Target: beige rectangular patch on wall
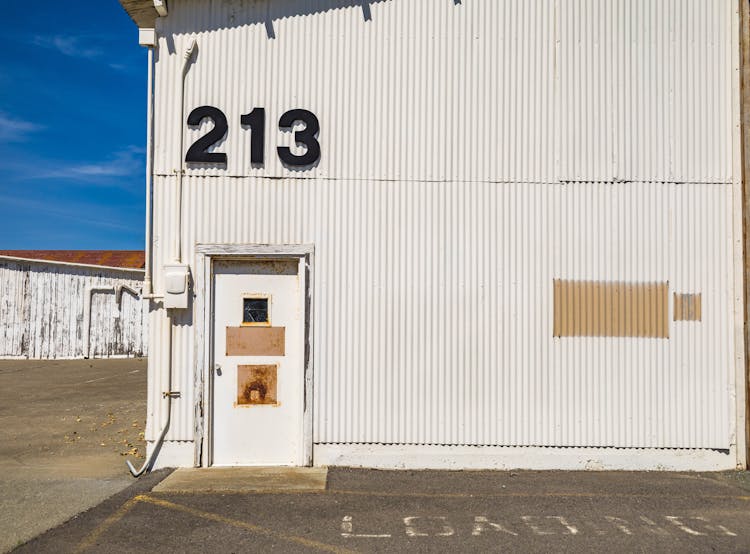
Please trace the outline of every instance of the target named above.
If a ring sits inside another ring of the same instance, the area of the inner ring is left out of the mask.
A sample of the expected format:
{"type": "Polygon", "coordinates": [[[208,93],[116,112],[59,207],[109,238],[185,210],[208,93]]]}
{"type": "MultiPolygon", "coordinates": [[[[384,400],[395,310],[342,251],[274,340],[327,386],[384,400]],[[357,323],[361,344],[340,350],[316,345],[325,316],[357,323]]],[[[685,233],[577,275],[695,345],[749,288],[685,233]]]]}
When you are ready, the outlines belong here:
{"type": "Polygon", "coordinates": [[[226,327],[226,356],[285,356],[285,327],[226,327]]]}
{"type": "Polygon", "coordinates": [[[702,298],[700,293],[674,293],[674,321],[701,321],[702,317],[702,298]]]}
{"type": "Polygon", "coordinates": [[[581,337],[586,336],[617,337],[669,338],[668,293],[668,282],[641,283],[637,282],[611,282],[563,280],[555,279],[553,283],[554,314],[553,319],[553,337],[581,337]]]}

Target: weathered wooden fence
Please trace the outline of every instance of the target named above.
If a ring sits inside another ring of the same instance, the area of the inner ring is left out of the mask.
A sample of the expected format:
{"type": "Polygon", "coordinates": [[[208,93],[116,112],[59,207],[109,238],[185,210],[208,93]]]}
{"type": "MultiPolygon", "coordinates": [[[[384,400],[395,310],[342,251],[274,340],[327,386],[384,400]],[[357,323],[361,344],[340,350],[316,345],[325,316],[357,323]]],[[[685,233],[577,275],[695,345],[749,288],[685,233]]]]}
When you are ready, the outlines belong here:
{"type": "Polygon", "coordinates": [[[38,359],[129,356],[145,356],[148,349],[148,304],[139,298],[143,279],[143,270],[86,266],[40,261],[17,260],[0,257],[0,358],[31,358],[38,359]]]}

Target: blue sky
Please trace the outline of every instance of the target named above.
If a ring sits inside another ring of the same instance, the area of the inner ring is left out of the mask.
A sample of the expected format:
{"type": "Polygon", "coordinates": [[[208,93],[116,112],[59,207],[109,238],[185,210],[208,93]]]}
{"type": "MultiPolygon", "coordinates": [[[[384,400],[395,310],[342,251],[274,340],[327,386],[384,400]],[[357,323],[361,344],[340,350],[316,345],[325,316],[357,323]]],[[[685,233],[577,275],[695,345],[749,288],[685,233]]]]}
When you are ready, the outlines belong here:
{"type": "Polygon", "coordinates": [[[116,0],[98,0],[94,2],[49,0],[34,3],[6,0],[3,11],[4,30],[0,35],[0,249],[143,249],[147,51],[138,45],[137,29],[116,0]]]}

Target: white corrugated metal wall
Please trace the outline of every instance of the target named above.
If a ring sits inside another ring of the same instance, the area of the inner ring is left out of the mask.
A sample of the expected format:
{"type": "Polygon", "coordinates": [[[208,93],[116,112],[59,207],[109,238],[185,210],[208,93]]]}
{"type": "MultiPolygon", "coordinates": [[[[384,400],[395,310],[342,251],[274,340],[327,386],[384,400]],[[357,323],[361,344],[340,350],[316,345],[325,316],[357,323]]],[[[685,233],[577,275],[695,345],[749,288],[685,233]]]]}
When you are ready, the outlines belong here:
{"type": "MultiPolygon", "coordinates": [[[[734,31],[736,3],[730,0],[484,1],[398,0],[383,2],[184,0],[160,22],[156,86],[155,267],[167,260],[179,157],[179,79],[184,50],[195,37],[199,53],[187,77],[186,106],[215,105],[228,116],[229,134],[216,150],[228,153],[227,168],[189,169],[185,180],[183,250],[192,264],[195,243],[313,243],[316,249],[314,302],[315,442],[350,443],[730,448],[734,443],[736,328],[734,319],[737,192],[734,31]],[[670,322],[670,339],[552,338],[552,280],[556,279],[669,281],[671,292],[702,292],[705,311],[701,322],[670,322]],[[322,161],[305,173],[283,168],[275,155],[275,145],[290,145],[290,137],[275,130],[279,115],[292,107],[312,110],[321,122],[322,161]],[[238,119],[258,105],[267,109],[266,166],[250,167],[248,135],[238,119]]],[[[194,316],[181,315],[174,332],[178,391],[169,439],[193,440],[194,316]]],[[[152,440],[163,422],[159,361],[168,355],[163,351],[150,365],[149,435],[152,440]]],[[[163,335],[167,318],[158,310],[152,318],[152,342],[163,335]]],[[[208,130],[206,124],[186,133],[186,146],[208,130]]]]}
{"type": "MultiPolygon", "coordinates": [[[[87,291],[93,287],[114,287],[124,285],[139,291],[142,286],[143,271],[133,270],[86,267],[37,261],[24,261],[0,259],[0,358],[62,359],[84,357],[86,350],[85,308],[87,291]]],[[[89,357],[144,356],[148,354],[148,305],[125,291],[118,306],[113,292],[94,292],[91,303],[90,336],[89,357]]]]}

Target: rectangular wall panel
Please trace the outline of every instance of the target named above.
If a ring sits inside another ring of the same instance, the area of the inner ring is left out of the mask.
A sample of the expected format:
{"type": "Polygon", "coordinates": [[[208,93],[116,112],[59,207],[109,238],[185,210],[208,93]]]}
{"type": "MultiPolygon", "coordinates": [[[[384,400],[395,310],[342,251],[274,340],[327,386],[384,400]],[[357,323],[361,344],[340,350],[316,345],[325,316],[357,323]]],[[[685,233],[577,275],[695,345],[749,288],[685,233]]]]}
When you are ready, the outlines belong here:
{"type": "Polygon", "coordinates": [[[702,295],[685,293],[680,294],[674,293],[674,321],[701,321],[702,317],[702,295]]]}
{"type": "Polygon", "coordinates": [[[737,4],[727,0],[563,0],[557,3],[559,40],[557,48],[560,122],[559,181],[593,181],[730,182],[732,177],[732,53],[738,46],[731,43],[733,9],[737,4]]]}
{"type": "Polygon", "coordinates": [[[285,327],[226,327],[226,356],[285,356],[285,327]]]}
{"type": "MultiPolygon", "coordinates": [[[[316,442],[347,443],[729,448],[733,375],[732,288],[725,283],[732,266],[731,187],[718,185],[581,184],[412,183],[365,181],[186,178],[184,243],[314,244],[313,337],[316,442]],[[699,325],[668,321],[668,340],[627,337],[553,337],[555,278],[578,281],[666,283],[674,290],[704,290],[703,319],[699,325]]],[[[195,338],[186,313],[177,317],[174,333],[179,400],[174,401],[174,438],[192,437],[195,338]]],[[[169,259],[171,221],[166,213],[155,227],[157,259],[169,259]]],[[[175,177],[155,180],[156,203],[167,206],[174,201],[175,177]]],[[[155,285],[159,291],[164,282],[157,271],[155,285]]],[[[165,385],[156,385],[153,402],[165,385]]]]}
{"type": "MultiPolygon", "coordinates": [[[[527,0],[462,1],[400,0],[366,3],[328,0],[204,2],[185,0],[161,20],[156,81],[156,173],[170,176],[180,165],[180,102],[184,53],[194,38],[198,49],[185,80],[186,114],[202,104],[218,107],[227,117],[229,130],[213,150],[228,154],[227,167],[207,164],[188,167],[189,172],[201,175],[347,178],[352,179],[501,181],[512,182],[589,181],[731,182],[732,90],[731,0],[527,0]],[[280,115],[296,107],[311,110],[320,122],[321,161],[305,173],[283,166],[275,154],[275,146],[295,147],[290,133],[278,132],[280,115]],[[239,119],[256,107],[266,107],[266,157],[263,165],[250,163],[250,132],[239,119]]],[[[199,126],[185,128],[184,143],[186,148],[213,126],[206,120],[199,126]]]]}
{"type": "Polygon", "coordinates": [[[553,283],[554,295],[553,337],[623,337],[668,338],[668,283],[641,283],[619,282],[573,281],[555,279],[553,283]]]}

